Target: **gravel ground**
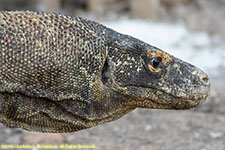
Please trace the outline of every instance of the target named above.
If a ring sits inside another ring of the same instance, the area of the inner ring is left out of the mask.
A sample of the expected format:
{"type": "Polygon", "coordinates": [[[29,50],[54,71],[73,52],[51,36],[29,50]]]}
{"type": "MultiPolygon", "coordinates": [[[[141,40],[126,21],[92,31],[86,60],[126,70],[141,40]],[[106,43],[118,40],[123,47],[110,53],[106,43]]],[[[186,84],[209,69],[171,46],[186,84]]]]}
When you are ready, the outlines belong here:
{"type": "MultiPolygon", "coordinates": [[[[146,149],[158,150],[225,150],[225,116],[224,118],[225,96],[223,90],[225,88],[224,81],[225,71],[221,71],[217,77],[212,78],[212,94],[204,104],[194,109],[183,111],[161,110],[151,110],[137,109],[124,117],[116,121],[98,126],[90,129],[74,133],[66,134],[48,134],[28,132],[21,129],[13,129],[7,128],[0,124],[0,144],[24,144],[37,145],[35,144],[52,145],[70,144],[75,145],[95,145],[97,150],[116,150],[114,149],[123,150],[148,150],[146,149]]],[[[225,68],[221,68],[221,70],[225,70],[225,68]]]]}

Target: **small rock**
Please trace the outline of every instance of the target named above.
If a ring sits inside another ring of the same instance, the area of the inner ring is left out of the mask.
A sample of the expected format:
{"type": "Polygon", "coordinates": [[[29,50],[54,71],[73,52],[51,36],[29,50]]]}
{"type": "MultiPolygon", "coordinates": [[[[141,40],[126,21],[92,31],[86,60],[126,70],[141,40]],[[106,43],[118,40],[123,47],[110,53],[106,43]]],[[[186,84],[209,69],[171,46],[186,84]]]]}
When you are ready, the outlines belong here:
{"type": "Polygon", "coordinates": [[[12,129],[8,128],[5,128],[4,131],[4,135],[5,133],[7,137],[8,136],[12,134],[12,129]]]}
{"type": "Polygon", "coordinates": [[[194,138],[199,139],[201,138],[201,134],[197,132],[194,132],[194,138]]]}
{"type": "Polygon", "coordinates": [[[18,135],[13,135],[9,137],[8,137],[6,141],[8,144],[20,144],[21,142],[21,137],[18,135]]]}
{"type": "Polygon", "coordinates": [[[211,138],[220,138],[225,135],[221,132],[210,132],[209,134],[211,138]]]}
{"type": "Polygon", "coordinates": [[[148,131],[152,130],[152,126],[149,124],[145,126],[145,131],[148,131]]]}

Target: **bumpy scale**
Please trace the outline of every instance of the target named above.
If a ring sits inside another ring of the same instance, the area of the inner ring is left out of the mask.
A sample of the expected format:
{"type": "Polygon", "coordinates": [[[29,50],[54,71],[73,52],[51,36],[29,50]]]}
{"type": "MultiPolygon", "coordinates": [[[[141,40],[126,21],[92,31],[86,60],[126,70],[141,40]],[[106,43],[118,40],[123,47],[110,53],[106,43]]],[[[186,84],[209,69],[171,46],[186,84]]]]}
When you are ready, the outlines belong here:
{"type": "Polygon", "coordinates": [[[98,23],[81,18],[52,13],[21,11],[13,12],[0,12],[0,122],[8,127],[17,128],[23,128],[30,131],[49,132],[72,132],[92,127],[100,124],[118,119],[136,108],[171,109],[188,109],[196,106],[204,101],[208,96],[210,84],[207,75],[197,68],[189,64],[174,57],[159,49],[130,36],[118,33],[98,23]]]}

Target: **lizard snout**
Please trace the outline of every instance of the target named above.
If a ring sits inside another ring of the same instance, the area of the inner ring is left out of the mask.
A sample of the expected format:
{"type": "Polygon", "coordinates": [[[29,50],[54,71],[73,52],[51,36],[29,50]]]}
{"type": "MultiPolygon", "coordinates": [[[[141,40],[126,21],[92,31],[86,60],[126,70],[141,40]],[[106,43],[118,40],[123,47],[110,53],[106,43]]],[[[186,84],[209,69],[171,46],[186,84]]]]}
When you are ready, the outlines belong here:
{"type": "Polygon", "coordinates": [[[210,84],[210,80],[207,74],[205,73],[201,70],[197,68],[194,68],[193,73],[192,71],[192,75],[196,77],[197,75],[199,83],[200,84],[207,87],[208,86],[209,88],[210,84]]]}
{"type": "Polygon", "coordinates": [[[208,76],[204,73],[202,73],[201,75],[200,73],[200,78],[203,84],[203,85],[208,86],[210,85],[210,81],[208,76]]]}

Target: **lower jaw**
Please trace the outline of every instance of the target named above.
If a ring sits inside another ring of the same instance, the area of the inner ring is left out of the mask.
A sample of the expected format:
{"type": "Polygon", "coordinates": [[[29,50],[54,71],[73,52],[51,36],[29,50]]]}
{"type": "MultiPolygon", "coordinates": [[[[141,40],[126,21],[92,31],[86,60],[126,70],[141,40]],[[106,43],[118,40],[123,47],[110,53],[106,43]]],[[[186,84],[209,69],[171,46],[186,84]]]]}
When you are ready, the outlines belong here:
{"type": "Polygon", "coordinates": [[[177,99],[177,100],[170,103],[158,103],[154,101],[147,100],[136,102],[134,102],[137,107],[140,108],[158,109],[167,109],[180,110],[184,110],[193,108],[199,105],[200,104],[201,104],[206,100],[204,99],[206,98],[193,100],[189,99],[184,99],[181,98],[177,99]]]}
{"type": "Polygon", "coordinates": [[[177,109],[182,110],[193,108],[196,107],[201,104],[207,99],[205,98],[201,98],[203,99],[197,99],[193,100],[189,99],[183,99],[179,102],[174,104],[174,107],[172,108],[179,110],[177,109]]]}

